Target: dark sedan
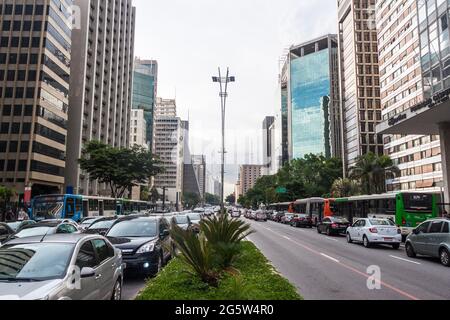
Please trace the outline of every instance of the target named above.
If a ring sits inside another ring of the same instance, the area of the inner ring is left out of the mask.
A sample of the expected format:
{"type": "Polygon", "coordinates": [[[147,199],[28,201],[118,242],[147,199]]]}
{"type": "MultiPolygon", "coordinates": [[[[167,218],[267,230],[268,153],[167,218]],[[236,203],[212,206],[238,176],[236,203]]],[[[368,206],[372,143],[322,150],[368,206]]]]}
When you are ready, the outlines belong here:
{"type": "Polygon", "coordinates": [[[114,223],[118,218],[116,217],[102,217],[104,218],[96,219],[86,230],[85,228],[84,233],[89,234],[97,234],[102,235],[104,236],[113,225],[114,223]]]}
{"type": "Polygon", "coordinates": [[[345,234],[347,230],[350,226],[350,223],[346,218],[334,216],[335,217],[327,217],[317,224],[317,229],[318,233],[325,233],[329,236],[334,235],[345,234]]]}
{"type": "Polygon", "coordinates": [[[299,228],[299,227],[306,228],[304,227],[311,228],[313,227],[313,223],[311,217],[305,214],[295,214],[291,221],[291,226],[299,228]]]}
{"type": "Polygon", "coordinates": [[[133,273],[145,276],[154,276],[160,271],[162,267],[171,257],[171,243],[169,225],[166,219],[162,217],[127,217],[118,219],[109,230],[106,235],[113,245],[122,251],[123,257],[123,261],[126,265],[125,273],[133,273]]]}

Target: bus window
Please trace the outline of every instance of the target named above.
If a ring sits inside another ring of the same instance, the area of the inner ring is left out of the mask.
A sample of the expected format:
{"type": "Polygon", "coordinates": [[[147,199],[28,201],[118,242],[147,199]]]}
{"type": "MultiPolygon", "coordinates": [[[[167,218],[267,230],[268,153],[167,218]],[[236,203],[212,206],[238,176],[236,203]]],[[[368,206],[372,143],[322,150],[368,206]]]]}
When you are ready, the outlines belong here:
{"type": "Polygon", "coordinates": [[[66,201],[66,207],[65,214],[64,218],[70,219],[74,217],[75,211],[75,199],[71,198],[67,198],[66,201]]]}
{"type": "Polygon", "coordinates": [[[429,194],[404,194],[403,198],[405,210],[410,211],[412,211],[431,212],[433,208],[433,196],[429,194]]]}
{"type": "Polygon", "coordinates": [[[89,210],[88,201],[86,200],[82,202],[84,203],[82,205],[83,211],[83,217],[88,217],[89,213],[89,212],[88,208],[89,210]]]}

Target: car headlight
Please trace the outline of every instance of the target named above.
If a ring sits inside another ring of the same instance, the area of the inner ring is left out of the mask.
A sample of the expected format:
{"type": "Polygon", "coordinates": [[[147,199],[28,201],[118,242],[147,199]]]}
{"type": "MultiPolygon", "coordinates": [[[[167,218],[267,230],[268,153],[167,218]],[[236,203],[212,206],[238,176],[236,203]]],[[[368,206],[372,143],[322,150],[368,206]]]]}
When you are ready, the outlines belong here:
{"type": "Polygon", "coordinates": [[[153,252],[155,245],[154,243],[148,243],[142,246],[138,249],[137,254],[139,254],[153,252]]]}

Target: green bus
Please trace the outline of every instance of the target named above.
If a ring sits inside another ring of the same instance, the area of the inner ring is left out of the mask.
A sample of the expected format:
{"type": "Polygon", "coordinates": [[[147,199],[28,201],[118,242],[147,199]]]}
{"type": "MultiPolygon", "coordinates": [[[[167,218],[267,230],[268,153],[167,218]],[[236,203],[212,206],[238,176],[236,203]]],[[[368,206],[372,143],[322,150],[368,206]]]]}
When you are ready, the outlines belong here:
{"type": "Polygon", "coordinates": [[[357,196],[346,198],[338,198],[332,203],[334,215],[346,217],[352,223],[355,219],[373,217],[390,219],[396,223],[400,228],[404,237],[408,235],[421,223],[429,219],[438,217],[440,212],[439,204],[440,198],[440,194],[426,193],[402,192],[398,193],[364,196],[357,196]]]}

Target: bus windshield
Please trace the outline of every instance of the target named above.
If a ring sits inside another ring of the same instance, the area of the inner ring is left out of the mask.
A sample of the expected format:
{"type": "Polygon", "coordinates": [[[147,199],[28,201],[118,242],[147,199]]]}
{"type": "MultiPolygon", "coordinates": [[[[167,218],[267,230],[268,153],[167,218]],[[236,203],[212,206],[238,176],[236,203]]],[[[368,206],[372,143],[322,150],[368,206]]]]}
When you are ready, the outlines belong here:
{"type": "Polygon", "coordinates": [[[405,210],[409,211],[413,211],[417,212],[417,211],[426,213],[427,212],[431,212],[433,208],[433,196],[430,194],[404,194],[404,202],[405,210]]]}
{"type": "Polygon", "coordinates": [[[34,200],[32,211],[34,220],[39,221],[39,220],[54,219],[59,219],[63,218],[64,197],[48,197],[38,198],[34,200]]]}

